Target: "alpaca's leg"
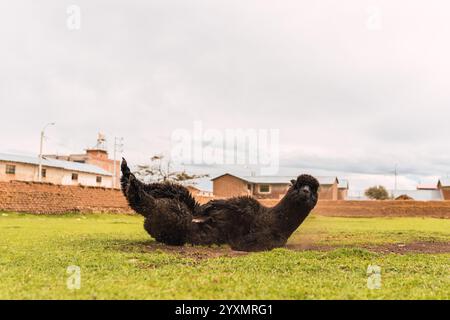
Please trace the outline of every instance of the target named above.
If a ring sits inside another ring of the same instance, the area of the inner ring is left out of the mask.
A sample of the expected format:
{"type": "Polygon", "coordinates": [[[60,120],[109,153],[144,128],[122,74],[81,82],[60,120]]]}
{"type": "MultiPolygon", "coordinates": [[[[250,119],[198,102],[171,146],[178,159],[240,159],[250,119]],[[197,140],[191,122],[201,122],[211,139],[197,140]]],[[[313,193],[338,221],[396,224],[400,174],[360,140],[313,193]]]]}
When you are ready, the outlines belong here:
{"type": "Polygon", "coordinates": [[[131,175],[128,180],[127,184],[123,192],[131,208],[138,213],[146,217],[150,215],[155,208],[155,199],[143,190],[141,183],[132,175],[131,175]]]}
{"type": "Polygon", "coordinates": [[[129,185],[131,180],[134,178],[134,182],[137,188],[143,191],[150,196],[155,199],[170,199],[178,201],[184,204],[194,213],[199,205],[190,193],[188,189],[183,186],[177,184],[169,183],[154,183],[146,184],[139,181],[135,177],[131,172],[129,168],[125,159],[124,158],[121,165],[122,175],[121,182],[122,190],[126,190],[129,185]]]}

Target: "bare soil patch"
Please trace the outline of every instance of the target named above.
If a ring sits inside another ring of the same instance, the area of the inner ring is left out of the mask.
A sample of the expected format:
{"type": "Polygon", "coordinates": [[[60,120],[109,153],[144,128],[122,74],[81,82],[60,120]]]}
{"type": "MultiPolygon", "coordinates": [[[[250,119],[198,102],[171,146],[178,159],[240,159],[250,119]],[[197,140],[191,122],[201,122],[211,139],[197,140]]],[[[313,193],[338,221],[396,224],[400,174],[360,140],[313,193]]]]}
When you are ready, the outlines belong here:
{"type": "Polygon", "coordinates": [[[191,258],[197,260],[222,257],[233,257],[240,256],[248,254],[248,252],[238,251],[233,250],[227,246],[216,246],[212,247],[196,246],[187,245],[183,246],[170,246],[155,242],[146,246],[147,251],[158,251],[158,250],[169,253],[173,253],[181,255],[182,257],[191,258]]]}
{"type": "MultiPolygon", "coordinates": [[[[450,243],[442,242],[422,242],[400,243],[373,245],[348,245],[344,246],[340,245],[324,245],[314,244],[312,241],[307,243],[290,243],[285,246],[286,249],[297,251],[329,251],[341,248],[362,248],[372,252],[388,254],[389,253],[401,254],[414,253],[435,254],[446,253],[450,253],[450,243]]],[[[178,254],[183,257],[199,260],[223,257],[236,257],[250,254],[250,252],[235,251],[226,246],[221,246],[207,247],[186,245],[181,247],[177,246],[169,246],[155,242],[145,247],[147,252],[162,251],[168,253],[178,254]]]]}
{"type": "Polygon", "coordinates": [[[346,246],[338,245],[328,245],[306,244],[287,244],[286,248],[293,250],[301,251],[312,250],[324,251],[328,251],[340,248],[363,248],[373,252],[384,253],[394,253],[398,254],[417,253],[435,254],[440,253],[450,253],[450,243],[446,242],[413,242],[409,243],[394,243],[390,244],[368,245],[363,244],[359,245],[350,245],[346,246]]]}

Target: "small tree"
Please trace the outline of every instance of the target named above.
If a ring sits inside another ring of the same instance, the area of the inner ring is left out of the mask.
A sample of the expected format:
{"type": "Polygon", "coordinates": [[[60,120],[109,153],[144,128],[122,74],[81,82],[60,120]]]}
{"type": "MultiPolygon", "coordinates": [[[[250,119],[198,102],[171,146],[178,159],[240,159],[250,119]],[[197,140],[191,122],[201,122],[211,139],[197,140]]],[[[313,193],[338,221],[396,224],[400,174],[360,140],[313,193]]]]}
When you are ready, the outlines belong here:
{"type": "Polygon", "coordinates": [[[163,155],[156,155],[150,158],[150,165],[138,165],[137,170],[133,172],[139,179],[145,182],[173,182],[183,184],[196,184],[193,180],[210,176],[207,174],[191,174],[186,172],[185,170],[181,171],[172,171],[170,161],[165,161],[163,155]]]}
{"type": "Polygon", "coordinates": [[[375,186],[368,188],[365,192],[365,194],[368,198],[376,200],[384,200],[389,199],[389,194],[385,187],[381,186],[375,186]]]}

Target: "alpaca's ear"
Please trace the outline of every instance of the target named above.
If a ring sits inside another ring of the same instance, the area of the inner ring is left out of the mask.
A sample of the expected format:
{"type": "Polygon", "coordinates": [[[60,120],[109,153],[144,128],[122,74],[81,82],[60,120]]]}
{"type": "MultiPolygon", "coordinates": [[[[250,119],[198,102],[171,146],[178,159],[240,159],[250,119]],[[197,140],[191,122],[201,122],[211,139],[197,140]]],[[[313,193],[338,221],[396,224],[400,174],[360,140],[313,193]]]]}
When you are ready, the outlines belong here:
{"type": "Polygon", "coordinates": [[[295,185],[296,181],[297,180],[293,179],[289,181],[292,183],[290,184],[295,185]]]}

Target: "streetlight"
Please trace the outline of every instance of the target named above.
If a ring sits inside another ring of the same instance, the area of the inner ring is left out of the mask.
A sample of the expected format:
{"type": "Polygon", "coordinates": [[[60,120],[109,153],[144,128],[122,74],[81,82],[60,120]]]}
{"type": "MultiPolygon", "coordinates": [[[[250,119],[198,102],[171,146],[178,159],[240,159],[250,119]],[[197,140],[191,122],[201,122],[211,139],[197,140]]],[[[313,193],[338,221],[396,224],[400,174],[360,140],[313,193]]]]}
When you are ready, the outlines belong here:
{"type": "Polygon", "coordinates": [[[51,125],[55,125],[55,123],[53,122],[45,125],[41,132],[40,141],[40,145],[39,160],[38,179],[39,182],[42,182],[42,161],[43,143],[45,131],[46,128],[51,125]]]}
{"type": "Polygon", "coordinates": [[[394,190],[396,193],[397,189],[397,183],[398,169],[398,165],[396,162],[395,167],[394,176],[395,174],[394,190]]]}
{"type": "Polygon", "coordinates": [[[117,152],[122,153],[123,151],[123,137],[115,137],[114,144],[114,152],[113,159],[114,157],[113,164],[114,162],[113,169],[113,175],[112,179],[113,183],[111,187],[116,188],[117,180],[117,168],[116,162],[117,164],[116,157],[117,152]]]}

